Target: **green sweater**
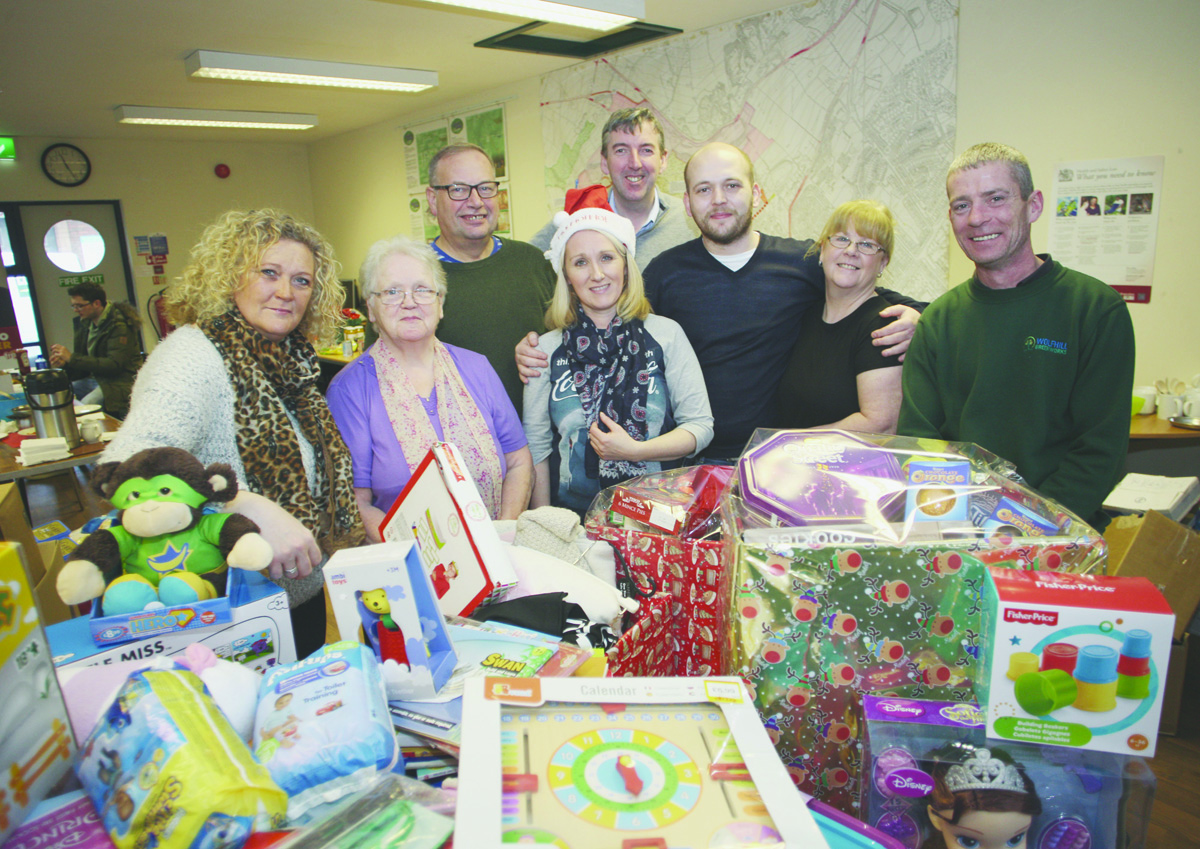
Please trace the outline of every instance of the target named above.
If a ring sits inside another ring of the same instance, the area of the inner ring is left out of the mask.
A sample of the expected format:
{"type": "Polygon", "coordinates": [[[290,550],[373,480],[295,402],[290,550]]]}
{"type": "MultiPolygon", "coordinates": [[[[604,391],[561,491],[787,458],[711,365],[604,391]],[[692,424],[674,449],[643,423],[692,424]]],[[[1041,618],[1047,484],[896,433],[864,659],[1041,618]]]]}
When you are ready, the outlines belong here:
{"type": "Polygon", "coordinates": [[[440,341],[485,355],[498,374],[519,415],[522,408],[523,384],[520,380],[515,363],[515,346],[530,331],[545,332],[544,313],[554,289],[556,279],[553,269],[540,251],[526,243],[501,238],[502,248],[484,259],[467,263],[442,261],[448,283],[443,315],[436,334],[440,341]]]}
{"type": "Polygon", "coordinates": [[[1129,418],[1135,356],[1134,334],[1128,310],[1120,295],[1101,281],[1065,268],[1044,254],[1044,263],[1015,289],[990,290],[973,277],[936,300],[922,316],[903,366],[903,400],[898,427],[899,434],[974,442],[1014,463],[1026,482],[1100,529],[1108,523],[1099,507],[1120,478],[1129,440],[1129,418]]]}

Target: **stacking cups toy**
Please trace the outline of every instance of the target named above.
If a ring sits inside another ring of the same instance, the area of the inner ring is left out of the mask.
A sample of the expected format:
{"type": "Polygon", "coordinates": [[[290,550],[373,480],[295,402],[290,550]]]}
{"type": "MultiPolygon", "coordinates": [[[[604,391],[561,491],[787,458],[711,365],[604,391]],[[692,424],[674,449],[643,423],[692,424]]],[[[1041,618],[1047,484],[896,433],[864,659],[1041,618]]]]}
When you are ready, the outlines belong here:
{"type": "Polygon", "coordinates": [[[1078,688],[1078,693],[1074,706],[1078,709],[1095,712],[1105,712],[1116,708],[1118,652],[1110,646],[1093,645],[1082,648],[1079,652],[1074,675],[1078,688]]]}
{"type": "Polygon", "coordinates": [[[1079,649],[1075,645],[1068,643],[1052,643],[1043,650],[1041,661],[1041,670],[1054,669],[1060,669],[1070,674],[1074,673],[1079,649]]]}
{"type": "Polygon", "coordinates": [[[1014,686],[1014,693],[1019,706],[1026,712],[1035,716],[1043,716],[1070,705],[1076,701],[1078,694],[1077,681],[1069,674],[1060,669],[1048,669],[1050,670],[1029,672],[1016,679],[1014,686]]]}
{"type": "Polygon", "coordinates": [[[1151,634],[1143,629],[1131,629],[1126,634],[1119,657],[1117,669],[1118,674],[1117,695],[1122,698],[1139,699],[1149,697],[1150,672],[1151,634]]]}
{"type": "Polygon", "coordinates": [[[1015,652],[1009,656],[1009,665],[1007,673],[1007,677],[1011,680],[1015,681],[1023,675],[1027,673],[1038,672],[1038,659],[1037,655],[1031,652],[1015,652]]]}

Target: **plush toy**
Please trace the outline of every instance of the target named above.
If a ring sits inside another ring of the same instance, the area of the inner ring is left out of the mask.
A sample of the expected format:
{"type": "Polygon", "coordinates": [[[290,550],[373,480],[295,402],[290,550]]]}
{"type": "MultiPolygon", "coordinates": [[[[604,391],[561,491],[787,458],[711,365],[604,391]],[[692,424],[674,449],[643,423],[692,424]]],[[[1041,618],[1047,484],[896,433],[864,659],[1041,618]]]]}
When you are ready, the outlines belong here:
{"type": "Polygon", "coordinates": [[[137,612],[156,602],[172,607],[218,597],[216,587],[202,576],[224,578],[225,566],[256,571],[268,566],[274,554],[254,522],[236,513],[202,513],[204,503],[232,501],[238,490],[237,480],[228,464],[203,465],[188,452],[170,446],[143,450],[123,462],[98,465],[91,486],[120,510],[120,524],[91,534],[71,554],[56,582],[59,594],[67,604],[76,604],[102,596],[104,615],[137,612]]]}

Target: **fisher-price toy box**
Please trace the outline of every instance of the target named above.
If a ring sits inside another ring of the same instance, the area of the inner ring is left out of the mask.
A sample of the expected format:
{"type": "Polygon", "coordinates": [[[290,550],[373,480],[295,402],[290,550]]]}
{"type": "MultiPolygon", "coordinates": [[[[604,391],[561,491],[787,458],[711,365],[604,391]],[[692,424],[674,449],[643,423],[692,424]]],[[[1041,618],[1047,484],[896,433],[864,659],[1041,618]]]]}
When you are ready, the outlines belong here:
{"type": "Polygon", "coordinates": [[[1033,573],[990,568],[984,590],[982,671],[977,688],[980,703],[988,705],[988,738],[1147,756],[1154,754],[1175,618],[1163,595],[1147,578],[1135,577],[1033,573]]]}
{"type": "Polygon", "coordinates": [[[286,591],[259,573],[233,569],[241,574],[236,582],[231,580],[230,619],[224,623],[197,629],[171,629],[165,632],[114,645],[99,646],[92,640],[90,616],[82,616],[48,626],[47,633],[56,668],[68,668],[77,665],[90,666],[179,654],[191,643],[200,643],[210,647],[221,657],[243,663],[261,672],[277,664],[293,663],[297,658],[286,591]]]}

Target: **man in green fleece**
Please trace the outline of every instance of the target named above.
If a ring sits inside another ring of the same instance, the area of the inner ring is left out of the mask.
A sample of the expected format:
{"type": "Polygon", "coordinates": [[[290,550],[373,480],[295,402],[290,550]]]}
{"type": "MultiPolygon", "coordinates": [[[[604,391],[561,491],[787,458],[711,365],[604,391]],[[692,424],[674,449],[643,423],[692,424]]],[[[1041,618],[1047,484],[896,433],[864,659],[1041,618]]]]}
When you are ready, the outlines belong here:
{"type": "Polygon", "coordinates": [[[1043,209],[1042,193],[1034,190],[1028,160],[1019,152],[1003,144],[989,143],[973,146],[953,161],[947,179],[950,222],[959,246],[975,264],[975,276],[938,298],[924,313],[905,360],[899,434],[973,442],[1013,462],[1029,484],[1101,530],[1109,522],[1099,507],[1120,478],[1129,438],[1129,417],[1135,355],[1133,326],[1124,300],[1110,286],[1032,251],[1030,231],[1043,209]]]}

